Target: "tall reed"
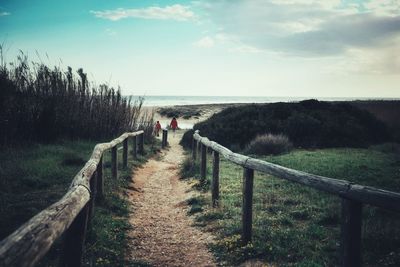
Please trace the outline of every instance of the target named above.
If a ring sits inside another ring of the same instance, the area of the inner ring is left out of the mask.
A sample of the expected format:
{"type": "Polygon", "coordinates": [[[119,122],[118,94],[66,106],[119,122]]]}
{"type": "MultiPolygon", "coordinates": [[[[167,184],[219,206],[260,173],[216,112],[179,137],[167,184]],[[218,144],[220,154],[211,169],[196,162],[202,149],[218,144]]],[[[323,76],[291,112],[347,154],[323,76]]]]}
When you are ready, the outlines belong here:
{"type": "Polygon", "coordinates": [[[152,126],[152,114],[141,114],[143,98],[134,101],[121,95],[120,89],[115,89],[105,84],[95,86],[88,81],[86,73],[80,68],[75,74],[69,66],[66,71],[58,67],[51,68],[42,63],[28,62],[28,58],[21,52],[14,63],[5,63],[1,60],[0,73],[0,145],[12,144],[21,141],[33,141],[48,142],[59,138],[107,139],[128,131],[132,131],[141,128],[151,132],[152,126]]]}

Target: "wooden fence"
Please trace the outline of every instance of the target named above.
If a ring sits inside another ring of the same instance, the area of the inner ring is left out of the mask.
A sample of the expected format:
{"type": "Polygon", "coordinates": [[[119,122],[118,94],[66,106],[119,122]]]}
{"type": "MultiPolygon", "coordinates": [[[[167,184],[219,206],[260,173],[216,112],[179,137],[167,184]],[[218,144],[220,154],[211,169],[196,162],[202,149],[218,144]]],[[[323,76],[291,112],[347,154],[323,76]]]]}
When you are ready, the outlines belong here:
{"type": "Polygon", "coordinates": [[[344,180],[334,179],[311,174],[291,169],[250,157],[235,153],[215,142],[209,140],[208,138],[200,136],[198,130],[193,134],[192,153],[192,159],[200,158],[200,177],[203,182],[206,178],[207,148],[211,149],[213,156],[213,162],[211,186],[211,193],[213,206],[217,206],[219,199],[219,159],[221,154],[228,160],[243,167],[243,191],[242,222],[242,239],[244,243],[250,242],[252,238],[252,217],[253,185],[254,171],[257,171],[268,174],[339,196],[342,200],[341,247],[340,253],[341,265],[348,267],[356,267],[361,266],[361,238],[362,208],[363,204],[367,204],[398,212],[400,212],[400,194],[367,186],[358,185],[344,180]]]}
{"type": "MultiPolygon", "coordinates": [[[[117,146],[122,143],[123,154],[122,159],[122,164],[123,168],[127,168],[128,160],[128,141],[132,138],[132,155],[135,160],[138,154],[144,154],[144,131],[139,131],[131,133],[126,133],[108,143],[97,144],[94,149],[90,158],[85,165],[74,178],[67,192],[60,200],[36,215],[6,238],[0,242],[0,266],[34,266],[48,251],[54,242],[62,235],[64,235],[62,253],[60,264],[61,266],[80,267],[88,222],[91,218],[94,210],[95,199],[103,197],[104,188],[103,177],[103,156],[106,151],[111,149],[111,173],[112,179],[118,179],[118,159],[117,146]]],[[[163,130],[162,148],[167,145],[167,131],[163,130]]]]}

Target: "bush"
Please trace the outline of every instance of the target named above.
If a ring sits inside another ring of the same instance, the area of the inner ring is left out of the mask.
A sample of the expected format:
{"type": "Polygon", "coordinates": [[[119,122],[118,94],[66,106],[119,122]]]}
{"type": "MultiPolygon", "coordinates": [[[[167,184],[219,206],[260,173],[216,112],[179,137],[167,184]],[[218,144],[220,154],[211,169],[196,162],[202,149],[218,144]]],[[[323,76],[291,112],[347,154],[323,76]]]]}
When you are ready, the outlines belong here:
{"type": "MultiPolygon", "coordinates": [[[[308,100],[295,103],[252,104],[228,108],[206,120],[193,126],[195,130],[199,130],[201,135],[217,142],[224,146],[237,151],[245,149],[246,145],[258,135],[268,132],[274,134],[282,133],[287,136],[296,147],[313,148],[344,147],[367,147],[371,145],[389,141],[392,139],[385,124],[367,111],[358,108],[348,103],[333,103],[314,100],[308,100]]],[[[192,131],[188,131],[183,137],[181,144],[186,147],[191,147],[192,131]]]]}
{"type": "Polygon", "coordinates": [[[291,150],[293,146],[288,137],[282,134],[275,135],[270,133],[262,135],[259,135],[248,144],[245,153],[249,154],[264,155],[271,155],[269,154],[275,155],[287,152],[291,150]]]}
{"type": "Polygon", "coordinates": [[[66,71],[58,67],[51,68],[41,63],[29,63],[27,57],[21,54],[15,63],[0,65],[0,146],[13,144],[22,141],[31,141],[50,142],[61,138],[108,140],[124,132],[139,129],[146,129],[146,125],[142,124],[144,120],[148,121],[149,117],[141,118],[140,112],[143,100],[133,101],[128,97],[123,97],[119,89],[115,89],[106,85],[96,86],[88,82],[87,75],[82,69],[78,69],[75,74],[69,66],[66,71]]]}

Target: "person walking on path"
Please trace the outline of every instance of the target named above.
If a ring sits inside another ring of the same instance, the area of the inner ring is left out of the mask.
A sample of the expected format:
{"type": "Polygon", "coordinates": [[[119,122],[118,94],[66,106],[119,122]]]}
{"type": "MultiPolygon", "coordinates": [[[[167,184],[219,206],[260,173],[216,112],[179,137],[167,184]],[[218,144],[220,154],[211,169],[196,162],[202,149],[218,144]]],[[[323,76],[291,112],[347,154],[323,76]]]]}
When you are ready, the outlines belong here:
{"type": "Polygon", "coordinates": [[[170,126],[173,131],[173,135],[175,138],[175,132],[178,126],[178,123],[176,118],[174,116],[170,124],[170,126]]]}
{"type": "Polygon", "coordinates": [[[154,127],[154,131],[156,136],[158,137],[159,135],[159,133],[161,129],[161,125],[159,121],[157,121],[154,127]]]}

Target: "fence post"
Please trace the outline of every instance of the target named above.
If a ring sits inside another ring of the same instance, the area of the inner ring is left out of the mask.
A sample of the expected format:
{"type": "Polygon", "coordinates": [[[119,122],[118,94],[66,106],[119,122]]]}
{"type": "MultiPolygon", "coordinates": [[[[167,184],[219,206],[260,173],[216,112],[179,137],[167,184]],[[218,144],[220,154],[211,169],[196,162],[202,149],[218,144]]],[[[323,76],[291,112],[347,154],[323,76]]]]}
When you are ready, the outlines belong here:
{"type": "Polygon", "coordinates": [[[133,159],[137,159],[137,136],[134,136],[133,138],[132,147],[132,151],[133,159]]]}
{"type": "Polygon", "coordinates": [[[90,179],[90,192],[91,192],[89,204],[89,213],[88,217],[89,223],[90,224],[92,218],[94,213],[95,201],[97,193],[97,174],[95,171],[90,179]]]}
{"type": "Polygon", "coordinates": [[[196,160],[197,150],[196,152],[197,148],[196,145],[196,141],[193,137],[192,142],[192,158],[194,162],[196,160]]]}
{"type": "Polygon", "coordinates": [[[341,259],[343,267],[361,267],[361,236],[362,214],[362,203],[348,199],[342,198],[342,214],[341,237],[341,259]]]}
{"type": "Polygon", "coordinates": [[[250,242],[252,238],[252,213],[253,191],[254,170],[246,168],[244,168],[243,177],[243,195],[242,218],[242,240],[244,244],[246,244],[250,242]]]}
{"type": "Polygon", "coordinates": [[[143,133],[139,135],[139,146],[138,150],[139,154],[144,155],[144,133],[143,133]]]}
{"type": "Polygon", "coordinates": [[[163,128],[162,137],[162,148],[165,148],[167,146],[168,142],[167,143],[168,134],[168,130],[164,129],[163,128]]]}
{"type": "Polygon", "coordinates": [[[118,163],[117,156],[118,158],[117,151],[117,146],[116,144],[113,148],[112,146],[111,155],[111,170],[113,180],[118,178],[118,163]]]}
{"type": "Polygon", "coordinates": [[[201,183],[204,183],[206,180],[206,170],[207,152],[207,147],[203,144],[201,144],[201,160],[200,175],[201,183]]]}
{"type": "MultiPolygon", "coordinates": [[[[196,146],[197,152],[197,154],[201,155],[201,144],[200,140],[198,140],[197,143],[197,148],[196,146]]],[[[200,157],[202,156],[198,157],[200,159],[202,158],[200,157]]]]}
{"type": "Polygon", "coordinates": [[[103,171],[103,156],[101,156],[101,157],[98,164],[96,169],[97,183],[96,197],[98,200],[103,199],[104,195],[104,188],[103,171]]]}
{"type": "Polygon", "coordinates": [[[128,138],[126,138],[125,140],[124,138],[123,145],[123,168],[126,169],[128,165],[128,138]]]}
{"type": "Polygon", "coordinates": [[[213,161],[212,180],[211,188],[212,192],[212,203],[213,207],[217,207],[219,204],[219,163],[220,159],[219,154],[217,151],[213,151],[213,161]]]}
{"type": "Polygon", "coordinates": [[[61,261],[60,260],[60,265],[64,267],[80,267],[82,259],[83,249],[86,234],[88,217],[88,204],[86,204],[84,208],[81,210],[68,229],[65,233],[64,240],[64,244],[61,261]]]}

